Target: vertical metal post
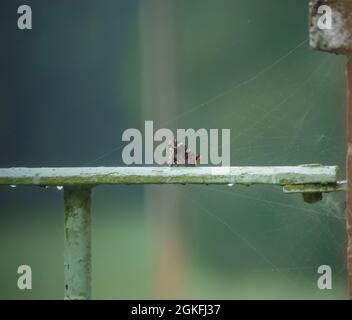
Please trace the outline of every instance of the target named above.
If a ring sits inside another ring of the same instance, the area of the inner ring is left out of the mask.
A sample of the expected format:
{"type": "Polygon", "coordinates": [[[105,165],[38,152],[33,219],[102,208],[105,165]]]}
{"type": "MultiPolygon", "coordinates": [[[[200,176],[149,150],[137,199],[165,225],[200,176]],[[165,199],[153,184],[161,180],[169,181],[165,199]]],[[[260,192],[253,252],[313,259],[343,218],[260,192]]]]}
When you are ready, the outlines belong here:
{"type": "Polygon", "coordinates": [[[349,294],[349,298],[352,299],[352,26],[351,21],[352,5],[352,1],[348,0],[310,0],[309,4],[310,28],[310,43],[311,47],[317,50],[338,54],[342,54],[347,55],[348,60],[346,69],[347,77],[347,123],[346,121],[347,141],[346,171],[347,177],[346,209],[347,231],[347,271],[349,294]],[[328,6],[331,12],[332,28],[319,28],[318,21],[322,19],[322,10],[324,13],[323,5],[328,6]]]}
{"type": "Polygon", "coordinates": [[[64,267],[65,289],[65,299],[91,299],[91,217],[90,213],[91,201],[91,187],[69,186],[64,188],[65,225],[64,248],[64,267]]]}
{"type": "Polygon", "coordinates": [[[348,55],[348,60],[346,74],[347,72],[347,121],[346,125],[347,137],[347,156],[346,163],[347,183],[348,183],[346,199],[346,208],[347,230],[347,268],[348,276],[349,294],[349,298],[352,299],[352,55],[348,55]]]}

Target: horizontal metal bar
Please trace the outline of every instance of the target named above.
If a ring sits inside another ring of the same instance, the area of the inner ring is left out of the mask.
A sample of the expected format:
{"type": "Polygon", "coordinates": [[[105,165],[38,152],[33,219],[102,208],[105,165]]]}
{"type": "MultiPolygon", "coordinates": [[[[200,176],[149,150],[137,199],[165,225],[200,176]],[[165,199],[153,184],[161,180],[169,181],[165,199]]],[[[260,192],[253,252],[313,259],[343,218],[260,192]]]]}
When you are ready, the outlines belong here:
{"type": "Polygon", "coordinates": [[[325,193],[343,191],[347,191],[347,181],[345,180],[343,181],[339,181],[335,183],[327,184],[305,184],[287,185],[283,186],[283,192],[286,193],[318,193],[316,192],[325,193]]]}
{"type": "Polygon", "coordinates": [[[339,168],[335,166],[309,165],[301,165],[299,166],[229,167],[87,167],[65,168],[16,168],[0,169],[0,185],[33,185],[54,186],[77,185],[122,184],[242,184],[246,185],[257,184],[274,184],[278,185],[299,184],[323,184],[336,183],[338,180],[339,168]]]}

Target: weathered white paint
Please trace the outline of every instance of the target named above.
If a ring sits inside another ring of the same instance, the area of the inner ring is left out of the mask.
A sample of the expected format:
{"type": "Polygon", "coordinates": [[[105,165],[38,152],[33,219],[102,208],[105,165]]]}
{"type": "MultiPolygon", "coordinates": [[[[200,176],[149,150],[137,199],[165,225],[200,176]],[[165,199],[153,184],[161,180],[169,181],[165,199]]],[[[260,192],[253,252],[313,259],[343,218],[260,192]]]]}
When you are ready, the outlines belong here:
{"type": "Polygon", "coordinates": [[[84,187],[80,186],[76,187],[65,187],[64,192],[65,222],[64,229],[64,264],[65,290],[65,299],[75,300],[90,299],[91,295],[91,215],[90,211],[91,203],[91,191],[89,187],[84,187]]]}
{"type": "Polygon", "coordinates": [[[336,54],[346,53],[350,51],[352,47],[352,37],[350,20],[351,2],[350,0],[310,0],[309,4],[310,18],[309,34],[310,36],[310,46],[317,50],[338,53],[336,54]],[[323,4],[331,8],[331,13],[332,25],[331,29],[320,29],[318,22],[323,15],[319,13],[319,9],[323,4]]]}
{"type": "Polygon", "coordinates": [[[229,167],[88,167],[66,168],[16,168],[0,169],[0,185],[38,185],[51,186],[80,185],[121,184],[243,184],[247,185],[254,184],[275,184],[279,185],[296,184],[321,184],[334,183],[338,181],[338,166],[308,165],[301,165],[299,166],[229,167]]]}

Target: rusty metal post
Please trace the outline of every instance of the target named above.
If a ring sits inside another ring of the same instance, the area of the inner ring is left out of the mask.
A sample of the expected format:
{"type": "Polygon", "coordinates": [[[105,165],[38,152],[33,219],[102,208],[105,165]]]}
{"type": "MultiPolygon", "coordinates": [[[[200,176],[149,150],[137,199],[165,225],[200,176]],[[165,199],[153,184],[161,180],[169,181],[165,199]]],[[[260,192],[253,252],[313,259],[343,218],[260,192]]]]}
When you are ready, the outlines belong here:
{"type": "Polygon", "coordinates": [[[349,298],[352,299],[352,0],[310,0],[310,44],[314,49],[338,54],[343,54],[347,56],[346,79],[347,77],[347,119],[346,123],[347,145],[346,168],[347,180],[346,205],[347,235],[347,272],[348,278],[349,298]],[[331,15],[331,28],[329,29],[319,27],[318,21],[322,19],[322,15],[330,14],[322,7],[327,5],[331,15]]]}
{"type": "Polygon", "coordinates": [[[346,126],[347,130],[347,156],[346,160],[347,168],[346,167],[347,181],[348,185],[347,186],[346,207],[347,231],[348,238],[347,249],[347,258],[349,290],[349,296],[352,300],[352,56],[349,56],[347,66],[347,104],[348,102],[347,111],[347,122],[346,126]]]}
{"type": "Polygon", "coordinates": [[[91,188],[79,186],[64,187],[65,226],[64,247],[64,266],[65,288],[65,299],[75,300],[80,299],[90,299],[91,295],[91,218],[90,214],[91,196],[91,188]]]}

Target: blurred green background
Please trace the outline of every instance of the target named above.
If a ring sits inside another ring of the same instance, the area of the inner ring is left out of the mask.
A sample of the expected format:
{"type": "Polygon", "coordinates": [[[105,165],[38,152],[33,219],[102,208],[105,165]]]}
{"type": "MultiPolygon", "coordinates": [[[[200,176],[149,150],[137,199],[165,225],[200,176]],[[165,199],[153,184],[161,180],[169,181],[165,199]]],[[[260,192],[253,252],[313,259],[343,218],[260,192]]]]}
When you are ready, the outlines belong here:
{"type": "MultiPolygon", "coordinates": [[[[319,163],[344,167],[345,137],[344,58],[312,51],[308,42],[308,1],[304,0],[124,0],[29,1],[1,0],[0,5],[0,167],[25,166],[122,166],[122,132],[129,128],[143,129],[144,120],[154,120],[156,126],[170,128],[231,128],[231,165],[297,165],[305,163],[319,163]],[[17,30],[17,7],[22,4],[30,5],[33,12],[33,30],[17,30]]],[[[226,299],[347,299],[346,280],[344,194],[325,195],[323,201],[315,204],[303,203],[301,195],[285,195],[279,187],[265,186],[244,187],[210,186],[105,186],[94,189],[92,211],[93,299],[191,298],[226,299]],[[333,290],[319,290],[317,268],[323,264],[331,265],[333,273],[333,290]]],[[[0,187],[0,299],[63,299],[63,192],[54,188],[24,187],[20,188],[0,187]],[[33,290],[21,292],[17,287],[17,267],[22,264],[31,265],[33,274],[33,290]]]]}

